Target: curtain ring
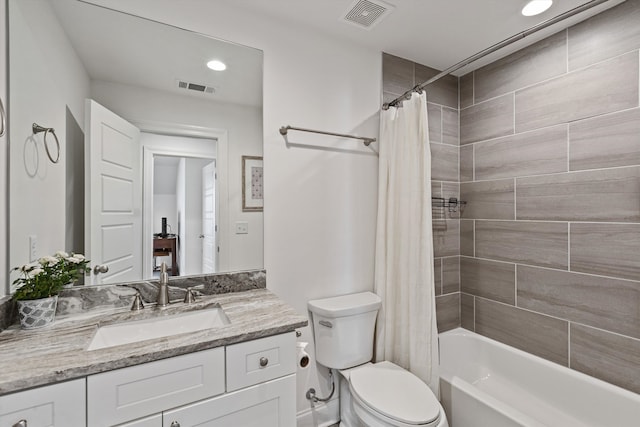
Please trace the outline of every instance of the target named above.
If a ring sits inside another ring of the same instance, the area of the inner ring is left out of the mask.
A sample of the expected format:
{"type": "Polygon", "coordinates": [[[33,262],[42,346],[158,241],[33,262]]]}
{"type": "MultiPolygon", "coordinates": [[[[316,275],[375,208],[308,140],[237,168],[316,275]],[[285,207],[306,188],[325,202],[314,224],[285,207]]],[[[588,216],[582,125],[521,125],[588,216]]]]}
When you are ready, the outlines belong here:
{"type": "Polygon", "coordinates": [[[0,98],[0,124],[1,128],[0,133],[0,137],[4,136],[6,132],[6,112],[2,101],[0,98]]]}
{"type": "Polygon", "coordinates": [[[44,144],[47,155],[53,164],[58,163],[60,155],[60,146],[59,141],[55,132],[54,128],[46,128],[39,125],[33,122],[32,128],[34,135],[39,133],[44,132],[44,144]],[[52,156],[48,146],[47,135],[50,133],[54,137],[56,145],[57,151],[57,155],[55,159],[52,156]]]}

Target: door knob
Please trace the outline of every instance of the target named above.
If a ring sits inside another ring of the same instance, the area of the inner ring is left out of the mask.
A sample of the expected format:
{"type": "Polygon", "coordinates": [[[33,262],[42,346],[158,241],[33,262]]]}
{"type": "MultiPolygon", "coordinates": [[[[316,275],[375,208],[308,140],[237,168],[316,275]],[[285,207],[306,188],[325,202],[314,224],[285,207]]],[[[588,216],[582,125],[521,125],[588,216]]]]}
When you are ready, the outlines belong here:
{"type": "Polygon", "coordinates": [[[12,427],[27,427],[27,421],[23,419],[14,424],[12,427]]]}
{"type": "Polygon", "coordinates": [[[180,427],[180,423],[176,421],[173,421],[170,426],[171,427],[180,427]]]}
{"type": "Polygon", "coordinates": [[[259,363],[261,367],[265,367],[267,366],[269,362],[268,358],[264,357],[262,357],[259,359],[259,363]]]}
{"type": "Polygon", "coordinates": [[[93,273],[94,271],[94,275],[97,275],[101,273],[106,273],[109,271],[109,267],[106,265],[96,265],[94,268],[93,273]]]}

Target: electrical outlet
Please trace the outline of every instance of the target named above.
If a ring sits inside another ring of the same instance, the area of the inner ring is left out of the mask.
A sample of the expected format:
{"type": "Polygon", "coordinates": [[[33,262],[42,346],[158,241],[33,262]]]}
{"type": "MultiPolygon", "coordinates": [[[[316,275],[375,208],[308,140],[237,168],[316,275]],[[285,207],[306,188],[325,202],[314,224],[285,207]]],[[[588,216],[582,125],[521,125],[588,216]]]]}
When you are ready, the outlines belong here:
{"type": "Polygon", "coordinates": [[[38,256],[38,251],[37,236],[35,235],[30,235],[29,238],[29,260],[30,262],[34,262],[37,260],[38,256]]]}
{"type": "Polygon", "coordinates": [[[240,221],[235,223],[236,229],[236,234],[248,234],[248,222],[240,222],[240,221]]]}

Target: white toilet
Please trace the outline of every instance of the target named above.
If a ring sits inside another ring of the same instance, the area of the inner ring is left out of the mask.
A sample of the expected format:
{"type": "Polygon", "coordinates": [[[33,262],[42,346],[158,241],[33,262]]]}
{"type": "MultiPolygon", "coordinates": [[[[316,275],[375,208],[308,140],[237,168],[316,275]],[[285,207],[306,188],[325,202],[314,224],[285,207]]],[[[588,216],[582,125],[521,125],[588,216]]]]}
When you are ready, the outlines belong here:
{"type": "Polygon", "coordinates": [[[308,301],[308,308],[312,315],[316,357],[317,362],[329,368],[339,370],[342,377],[340,383],[340,408],[341,426],[348,427],[366,426],[371,427],[449,427],[442,407],[429,387],[415,375],[390,362],[372,363],[375,320],[382,300],[372,292],[361,293],[308,301]]]}

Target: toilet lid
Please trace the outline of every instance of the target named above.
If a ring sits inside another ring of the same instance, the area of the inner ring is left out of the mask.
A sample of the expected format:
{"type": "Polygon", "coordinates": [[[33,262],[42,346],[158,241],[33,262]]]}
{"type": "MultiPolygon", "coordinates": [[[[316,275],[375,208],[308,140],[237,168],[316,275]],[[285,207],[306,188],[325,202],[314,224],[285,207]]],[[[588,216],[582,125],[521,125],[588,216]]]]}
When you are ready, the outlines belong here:
{"type": "Polygon", "coordinates": [[[416,376],[394,364],[389,362],[382,362],[355,369],[350,373],[350,381],[352,392],[356,393],[360,399],[372,409],[388,417],[404,423],[417,425],[430,423],[438,417],[440,412],[440,405],[430,388],[416,376]]]}

